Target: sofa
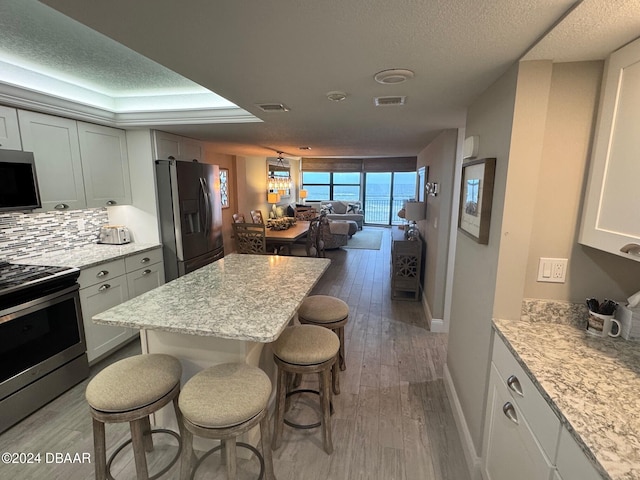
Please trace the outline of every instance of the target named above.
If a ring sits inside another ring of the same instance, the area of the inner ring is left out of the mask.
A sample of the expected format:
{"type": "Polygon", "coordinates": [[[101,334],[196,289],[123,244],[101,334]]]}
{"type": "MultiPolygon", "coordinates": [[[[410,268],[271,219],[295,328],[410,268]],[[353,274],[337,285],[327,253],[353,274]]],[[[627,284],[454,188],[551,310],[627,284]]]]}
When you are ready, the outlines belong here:
{"type": "Polygon", "coordinates": [[[327,210],[327,218],[331,220],[351,220],[356,222],[359,230],[362,230],[364,221],[364,213],[359,202],[337,201],[321,201],[321,210],[327,210]]]}

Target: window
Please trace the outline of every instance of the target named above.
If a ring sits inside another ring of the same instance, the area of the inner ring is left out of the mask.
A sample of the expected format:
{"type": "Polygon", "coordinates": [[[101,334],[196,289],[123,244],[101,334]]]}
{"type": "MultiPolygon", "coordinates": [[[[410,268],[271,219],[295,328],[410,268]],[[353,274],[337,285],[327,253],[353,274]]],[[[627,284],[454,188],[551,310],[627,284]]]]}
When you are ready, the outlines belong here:
{"type": "Polygon", "coordinates": [[[302,177],[303,188],[308,191],[308,200],[331,200],[358,201],[361,197],[361,174],[357,172],[303,172],[302,177]]]}

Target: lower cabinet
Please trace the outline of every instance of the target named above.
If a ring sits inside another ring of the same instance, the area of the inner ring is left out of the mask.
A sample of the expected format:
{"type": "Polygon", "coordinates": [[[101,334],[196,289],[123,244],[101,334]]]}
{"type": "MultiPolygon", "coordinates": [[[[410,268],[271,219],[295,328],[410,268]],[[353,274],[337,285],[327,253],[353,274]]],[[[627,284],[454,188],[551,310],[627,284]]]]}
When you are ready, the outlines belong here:
{"type": "Polygon", "coordinates": [[[490,378],[485,437],[485,453],[483,461],[484,476],[488,480],[512,480],[516,478],[520,480],[550,480],[553,469],[552,465],[539,445],[533,433],[525,416],[515,403],[508,392],[507,386],[500,376],[496,368],[492,366],[490,378]]]}
{"type": "Polygon", "coordinates": [[[108,262],[82,270],[79,280],[80,286],[80,296],[87,346],[87,355],[90,363],[94,363],[140,333],[137,329],[96,324],[92,320],[93,316],[159,286],[164,283],[164,270],[162,262],[162,250],[158,249],[132,255],[123,259],[108,262]]]}
{"type": "Polygon", "coordinates": [[[484,437],[484,450],[482,460],[482,473],[485,480],[590,480],[601,480],[601,476],[566,428],[561,425],[560,421],[501,338],[494,332],[494,341],[486,411],[484,437]]]}

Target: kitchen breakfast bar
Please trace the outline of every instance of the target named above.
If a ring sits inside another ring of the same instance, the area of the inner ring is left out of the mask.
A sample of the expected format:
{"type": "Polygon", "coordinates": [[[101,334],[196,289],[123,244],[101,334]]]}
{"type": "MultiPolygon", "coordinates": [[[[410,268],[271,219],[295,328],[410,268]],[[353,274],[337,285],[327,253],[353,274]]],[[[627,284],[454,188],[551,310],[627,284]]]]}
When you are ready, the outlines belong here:
{"type": "MultiPolygon", "coordinates": [[[[224,258],[130,300],[93,317],[95,323],[141,329],[142,353],[166,353],[177,357],[183,365],[182,384],[197,372],[212,365],[227,362],[242,362],[261,367],[274,382],[275,368],[268,344],[276,340],[283,330],[295,316],[299,306],[329,266],[331,260],[320,258],[230,254],[224,258]]],[[[164,427],[177,428],[171,412],[156,414],[155,423],[164,427]]]]}

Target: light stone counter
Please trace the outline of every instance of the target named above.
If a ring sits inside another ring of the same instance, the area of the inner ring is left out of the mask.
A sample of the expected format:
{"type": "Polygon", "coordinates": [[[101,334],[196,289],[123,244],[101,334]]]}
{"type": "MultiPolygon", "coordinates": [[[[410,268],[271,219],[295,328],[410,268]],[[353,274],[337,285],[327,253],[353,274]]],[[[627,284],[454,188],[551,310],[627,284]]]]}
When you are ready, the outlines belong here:
{"type": "Polygon", "coordinates": [[[592,336],[578,326],[567,324],[534,322],[494,319],[494,329],[505,342],[561,421],[572,434],[580,446],[604,477],[614,480],[640,480],[640,365],[640,345],[620,338],[610,338],[604,339],[592,336]]]}
{"type": "Polygon", "coordinates": [[[13,263],[32,265],[60,266],[75,267],[82,269],[91,267],[103,263],[146,251],[162,247],[160,244],[132,243],[123,245],[91,244],[69,250],[63,250],[15,260],[13,263]]]}
{"type": "Polygon", "coordinates": [[[275,340],[295,313],[301,303],[330,264],[328,259],[302,257],[230,254],[224,258],[108,310],[93,317],[96,323],[183,334],[267,343],[275,340]]]}

